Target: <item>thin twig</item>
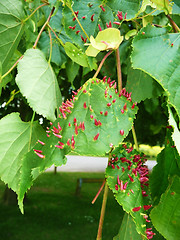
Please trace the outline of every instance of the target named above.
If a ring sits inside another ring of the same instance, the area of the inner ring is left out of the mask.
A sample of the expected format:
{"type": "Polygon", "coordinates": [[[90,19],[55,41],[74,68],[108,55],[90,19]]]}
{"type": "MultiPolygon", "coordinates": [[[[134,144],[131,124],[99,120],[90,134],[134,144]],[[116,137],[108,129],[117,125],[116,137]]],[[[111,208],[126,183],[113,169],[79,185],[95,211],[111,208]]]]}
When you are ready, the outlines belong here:
{"type": "Polygon", "coordinates": [[[90,41],[90,39],[86,32],[81,24],[74,11],[71,6],[70,9],[71,10],[79,25],[81,29],[89,41],[90,41]]]}
{"type": "Polygon", "coordinates": [[[64,48],[64,46],[65,44],[63,42],[58,36],[56,33],[49,24],[49,22],[47,25],[51,30],[54,34],[57,39],[64,48]]]}
{"type": "Polygon", "coordinates": [[[39,40],[40,37],[44,29],[49,22],[53,13],[55,9],[55,7],[53,7],[48,17],[48,18],[42,27],[40,31],[34,44],[33,47],[35,49],[39,40]]]}
{"type": "Polygon", "coordinates": [[[36,8],[24,21],[25,22],[31,18],[35,13],[37,10],[44,6],[50,5],[47,3],[45,3],[41,5],[36,8]]]}
{"type": "Polygon", "coordinates": [[[105,55],[100,64],[95,74],[94,74],[93,78],[96,78],[102,67],[106,59],[112,52],[112,50],[110,51],[105,55]]]}
{"type": "MultiPolygon", "coordinates": [[[[101,208],[101,212],[100,216],[99,223],[98,231],[96,240],[101,240],[102,238],[102,231],[104,219],[106,206],[108,195],[108,185],[106,180],[105,187],[103,197],[102,207],[101,208]]],[[[113,149],[112,147],[109,153],[108,162],[108,163],[110,162],[112,158],[111,153],[113,150],[113,149]]]]}
{"type": "Polygon", "coordinates": [[[49,58],[48,62],[50,63],[51,62],[52,52],[52,38],[50,29],[48,27],[48,31],[50,40],[50,47],[49,58]]]}
{"type": "Polygon", "coordinates": [[[102,238],[102,231],[104,219],[106,206],[108,194],[108,185],[106,181],[105,186],[104,192],[102,205],[100,218],[99,222],[99,226],[96,240],[101,240],[102,238]]]}
{"type": "Polygon", "coordinates": [[[94,198],[92,202],[93,205],[101,192],[105,184],[106,180],[104,180],[98,192],[94,198]]]}
{"type": "Polygon", "coordinates": [[[157,11],[157,9],[156,9],[151,12],[141,17],[137,17],[136,19],[141,19],[151,15],[153,13],[157,11]]]}
{"type": "Polygon", "coordinates": [[[1,82],[3,78],[4,78],[15,68],[18,63],[23,57],[25,55],[22,55],[14,64],[1,78],[0,81],[1,82]]]}

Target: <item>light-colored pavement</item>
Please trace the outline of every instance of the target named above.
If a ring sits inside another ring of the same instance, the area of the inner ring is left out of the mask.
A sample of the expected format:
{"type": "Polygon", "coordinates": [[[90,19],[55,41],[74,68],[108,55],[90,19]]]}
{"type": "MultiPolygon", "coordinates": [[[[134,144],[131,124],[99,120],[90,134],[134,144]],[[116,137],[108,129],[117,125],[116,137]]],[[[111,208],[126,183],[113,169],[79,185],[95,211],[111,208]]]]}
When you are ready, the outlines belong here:
{"type": "MultiPolygon", "coordinates": [[[[57,171],[60,172],[104,172],[106,168],[108,162],[108,158],[101,157],[97,157],[81,156],[68,155],[67,157],[67,161],[66,165],[60,166],[62,167],[57,167],[57,171]]],[[[151,171],[154,166],[156,165],[156,161],[152,161],[148,160],[146,163],[150,171],[151,171]]],[[[45,171],[52,171],[54,170],[54,166],[51,167],[45,171]]]]}

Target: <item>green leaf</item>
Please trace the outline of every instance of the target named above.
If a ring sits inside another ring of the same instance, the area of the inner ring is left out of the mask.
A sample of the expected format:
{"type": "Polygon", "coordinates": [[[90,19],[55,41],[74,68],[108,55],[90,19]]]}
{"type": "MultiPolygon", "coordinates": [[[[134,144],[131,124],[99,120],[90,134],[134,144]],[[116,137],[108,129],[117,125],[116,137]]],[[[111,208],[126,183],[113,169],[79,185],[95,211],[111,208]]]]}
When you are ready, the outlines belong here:
{"type": "Polygon", "coordinates": [[[150,0],[143,0],[141,6],[141,7],[137,14],[135,15],[137,16],[141,13],[145,12],[147,6],[151,6],[152,8],[156,8],[156,5],[150,0]]]}
{"type": "Polygon", "coordinates": [[[180,59],[180,50],[179,46],[180,42],[180,33],[169,33],[171,34],[166,33],[166,29],[162,28],[157,28],[149,25],[142,29],[139,33],[134,39],[133,44],[132,43],[133,49],[132,58],[133,68],[140,69],[147,73],[157,80],[167,92],[169,96],[170,103],[174,106],[180,117],[180,83],[179,79],[180,71],[180,67],[179,63],[180,59]]]}
{"type": "MultiPolygon", "coordinates": [[[[65,144],[73,135],[75,139],[75,145],[74,152],[81,155],[86,155],[103,156],[111,150],[111,145],[118,146],[123,140],[128,133],[132,126],[133,120],[138,107],[132,108],[132,102],[128,101],[126,97],[123,96],[119,97],[114,88],[109,86],[106,82],[96,79],[90,79],[84,84],[82,88],[75,97],[74,105],[71,114],[68,114],[64,128],[65,135],[63,136],[63,140],[65,144]],[[83,131],[79,125],[84,122],[85,128],[83,131]],[[78,119],[74,126],[74,118],[78,119]],[[123,107],[127,108],[122,114],[123,107]],[[125,131],[121,136],[120,130],[125,131]],[[78,135],[76,132],[76,123],[78,130],[78,135]],[[67,126],[70,122],[71,127],[67,126]],[[95,136],[97,137],[97,140],[94,140],[95,136]],[[97,124],[98,120],[100,122],[97,124]]],[[[65,119],[60,119],[60,125],[63,120],[65,119]]]]}
{"type": "MultiPolygon", "coordinates": [[[[97,25],[101,10],[100,5],[101,5],[101,1],[97,0],[92,0],[90,3],[89,0],[80,0],[78,1],[74,1],[73,8],[74,12],[75,12],[79,11],[77,15],[78,18],[82,26],[85,30],[88,36],[90,37],[90,35],[94,35],[97,25]],[[94,13],[94,17],[91,21],[91,18],[94,13]],[[84,19],[81,17],[85,17],[84,19]]],[[[67,34],[71,39],[71,40],[82,48],[84,48],[84,42],[81,38],[81,34],[84,39],[88,38],[87,37],[83,32],[78,23],[77,20],[74,20],[74,15],[73,15],[71,10],[66,5],[63,11],[64,21],[64,27],[67,34]],[[69,27],[73,27],[75,26],[74,30],[69,28],[69,27]],[[81,31],[78,34],[77,31],[81,31]]]]}
{"type": "Polygon", "coordinates": [[[152,210],[150,215],[151,217],[152,222],[155,227],[166,239],[171,240],[179,240],[180,238],[180,220],[179,222],[180,216],[180,186],[180,178],[177,176],[175,176],[170,183],[169,187],[168,188],[164,194],[162,196],[159,205],[157,206],[152,210]]]}
{"type": "Polygon", "coordinates": [[[125,36],[126,41],[127,40],[131,37],[137,34],[137,30],[135,29],[131,29],[133,30],[128,31],[125,36]]]}
{"type": "MultiPolygon", "coordinates": [[[[51,62],[55,63],[58,66],[60,66],[66,62],[65,54],[63,50],[62,52],[62,48],[64,50],[60,45],[59,47],[59,43],[56,38],[52,34],[52,51],[51,62]]],[[[40,48],[40,49],[45,55],[47,59],[49,58],[50,50],[50,42],[48,34],[45,32],[43,32],[40,39],[38,43],[38,45],[40,48]]]]}
{"type": "Polygon", "coordinates": [[[42,135],[43,131],[39,124],[36,122],[30,123],[32,122],[22,122],[20,118],[18,113],[11,113],[5,117],[0,120],[0,174],[1,180],[5,182],[10,188],[18,194],[19,190],[20,179],[22,174],[22,170],[23,158],[26,153],[30,151],[35,144],[38,138],[38,135],[42,135]]]}
{"type": "Polygon", "coordinates": [[[180,157],[178,156],[176,148],[173,147],[174,144],[171,138],[171,132],[168,128],[168,133],[166,141],[166,145],[164,149],[158,154],[157,159],[157,163],[158,163],[153,169],[152,173],[150,177],[150,185],[152,198],[154,202],[154,204],[158,204],[159,200],[160,200],[161,194],[165,192],[167,188],[169,183],[168,180],[169,178],[175,175],[179,175],[180,177],[180,170],[178,166],[178,162],[180,162],[180,157]]]}
{"type": "Polygon", "coordinates": [[[159,0],[150,0],[157,6],[155,7],[159,10],[163,10],[167,16],[167,14],[171,14],[172,13],[172,9],[173,3],[172,3],[168,0],[163,0],[165,1],[159,0]]]}
{"type": "Polygon", "coordinates": [[[148,190],[146,185],[148,180],[146,174],[148,174],[148,169],[144,165],[144,159],[143,154],[138,152],[128,145],[122,144],[111,153],[112,158],[106,169],[106,174],[107,182],[110,188],[113,192],[116,199],[119,204],[122,205],[123,209],[132,216],[134,221],[136,225],[136,229],[139,234],[146,236],[146,221],[144,217],[147,215],[147,210],[144,209],[144,206],[151,206],[150,199],[148,196],[148,190]],[[126,188],[124,189],[124,184],[127,184],[126,188]],[[144,178],[140,175],[144,173],[144,178]],[[122,183],[122,189],[120,188],[122,183]],[[138,210],[135,209],[138,208],[138,210]]]}
{"type": "Polygon", "coordinates": [[[114,236],[113,240],[141,240],[144,238],[139,234],[138,234],[136,230],[136,226],[131,216],[130,215],[130,214],[125,213],[123,219],[119,232],[119,233],[115,238],[114,236]]]}
{"type": "Polygon", "coordinates": [[[118,29],[114,28],[108,28],[104,30],[99,32],[94,40],[94,37],[91,35],[90,39],[91,45],[87,48],[86,53],[86,55],[96,57],[97,54],[101,51],[113,49],[117,49],[123,40],[123,36],[120,36],[120,32],[118,29]]]}
{"type": "Polygon", "coordinates": [[[73,61],[80,65],[84,67],[88,67],[88,64],[87,57],[84,52],[73,44],[69,42],[66,42],[64,46],[64,49],[66,53],[72,60],[73,61]]]}
{"type": "Polygon", "coordinates": [[[74,97],[72,101],[67,100],[60,109],[62,114],[60,114],[48,131],[48,137],[41,136],[38,138],[46,144],[42,146],[39,142],[34,148],[37,150],[41,150],[43,158],[38,157],[33,151],[27,154],[23,162],[24,166],[24,175],[21,190],[18,197],[20,206],[22,207],[23,197],[25,193],[30,187],[32,184],[34,179],[47,168],[54,164],[57,166],[65,163],[65,155],[72,151],[72,152],[80,155],[103,156],[112,149],[112,145],[117,147],[127,135],[132,126],[134,117],[137,110],[136,106],[132,108],[133,103],[123,96],[119,97],[114,88],[108,86],[110,85],[97,79],[89,79],[82,87],[74,97]],[[128,107],[127,108],[122,115],[121,110],[124,106],[124,105],[128,107]],[[125,132],[121,135],[119,131],[123,129],[125,132]],[[98,126],[95,123],[95,119],[99,121],[98,126]],[[111,107],[106,105],[111,102],[111,107]],[[108,94],[104,94],[106,90],[108,94]],[[34,162],[37,166],[33,166],[34,162]],[[105,113],[107,110],[107,116],[105,113]],[[96,135],[97,139],[94,139],[96,135]],[[92,114],[93,120],[91,117],[92,114]]]}
{"type": "Polygon", "coordinates": [[[132,100],[136,102],[140,102],[143,101],[148,98],[155,98],[160,95],[162,94],[162,87],[150,76],[144,72],[143,71],[130,68],[129,68],[128,72],[127,79],[126,87],[127,91],[132,92],[132,100]]]}
{"type": "Polygon", "coordinates": [[[55,109],[57,109],[61,102],[61,95],[55,74],[50,64],[46,60],[44,54],[40,50],[36,49],[28,49],[25,53],[23,59],[19,61],[18,66],[18,73],[16,77],[16,82],[22,94],[26,97],[29,104],[37,113],[42,115],[48,119],[54,121],[56,118],[55,113],[55,109]]]}
{"type": "Polygon", "coordinates": [[[173,3],[172,15],[173,14],[178,14],[179,16],[180,12],[180,4],[179,0],[174,0],[173,3]]]}
{"type": "Polygon", "coordinates": [[[72,84],[73,87],[73,82],[78,73],[80,66],[74,62],[69,59],[69,60],[66,65],[66,73],[68,77],[68,81],[72,84]]]}
{"type": "MultiPolygon", "coordinates": [[[[135,17],[139,9],[140,5],[140,3],[141,1],[137,0],[133,0],[129,1],[125,0],[118,1],[120,0],[109,0],[111,1],[107,1],[107,4],[112,10],[116,14],[119,12],[117,11],[122,11],[123,15],[124,16],[127,12],[127,16],[126,19],[129,20],[135,17]]],[[[118,19],[117,16],[116,19],[118,19]]]]}
{"type": "MultiPolygon", "coordinates": [[[[43,172],[48,168],[54,164],[56,166],[61,166],[61,165],[66,163],[66,159],[65,154],[68,153],[63,150],[60,151],[59,149],[54,146],[59,143],[58,142],[57,138],[53,134],[50,138],[46,136],[47,135],[43,132],[37,136],[36,140],[39,139],[45,145],[43,145],[39,142],[37,142],[33,149],[24,156],[21,169],[21,177],[19,182],[18,201],[19,206],[22,213],[23,213],[23,201],[24,195],[27,191],[32,186],[35,179],[43,172]],[[44,156],[45,157],[41,158],[35,154],[34,149],[37,150],[43,151],[42,156],[44,156]]],[[[53,124],[57,124],[57,121],[53,124]]]]}
{"type": "MultiPolygon", "coordinates": [[[[169,123],[172,127],[173,125],[174,130],[172,136],[173,139],[175,143],[177,150],[180,156],[180,132],[178,128],[177,129],[177,125],[174,119],[172,112],[170,108],[168,108],[169,114],[169,123]]],[[[180,167],[180,163],[179,161],[179,165],[180,167]]]]}
{"type": "Polygon", "coordinates": [[[24,12],[22,1],[18,0],[1,0],[0,3],[0,10],[1,8],[0,15],[0,40],[1,38],[0,45],[0,59],[2,63],[3,72],[4,74],[7,70],[6,66],[13,55],[13,54],[17,47],[23,32],[24,22],[23,24],[24,12]]]}

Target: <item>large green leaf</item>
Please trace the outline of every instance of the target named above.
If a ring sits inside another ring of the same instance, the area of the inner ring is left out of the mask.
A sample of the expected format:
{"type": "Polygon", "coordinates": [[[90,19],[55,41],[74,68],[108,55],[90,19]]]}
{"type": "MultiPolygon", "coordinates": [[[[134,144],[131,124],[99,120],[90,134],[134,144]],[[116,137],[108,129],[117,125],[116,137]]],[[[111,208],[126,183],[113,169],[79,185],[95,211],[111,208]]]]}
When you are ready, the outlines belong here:
{"type": "Polygon", "coordinates": [[[137,108],[128,98],[128,93],[123,90],[122,96],[119,97],[117,90],[112,87],[112,83],[97,79],[89,79],[73,98],[70,102],[69,100],[62,104],[61,111],[62,112],[53,124],[47,131],[48,137],[44,138],[44,136],[39,136],[39,140],[41,140],[46,144],[42,145],[39,142],[34,148],[43,152],[40,157],[35,154],[33,150],[24,157],[23,164],[23,176],[21,179],[22,182],[18,199],[19,199],[19,204],[22,210],[23,196],[32,184],[34,179],[47,168],[53,164],[59,166],[65,163],[65,155],[72,151],[77,154],[82,155],[86,155],[103,156],[111,150],[112,146],[118,146],[127,135],[132,126],[137,108]],[[32,165],[36,162],[36,166],[32,165]]]}
{"type": "Polygon", "coordinates": [[[127,135],[131,128],[138,108],[128,99],[128,93],[118,94],[116,89],[109,82],[93,78],[88,80],[73,98],[70,104],[73,107],[67,107],[66,103],[60,108],[63,113],[56,121],[51,128],[49,135],[54,138],[54,132],[53,127],[58,128],[58,122],[62,129],[60,132],[62,139],[57,138],[56,145],[60,140],[64,145],[63,149],[59,149],[59,151],[64,151],[67,153],[71,151],[81,155],[86,155],[103,156],[111,150],[112,146],[118,146],[127,135]],[[72,145],[73,137],[75,142],[74,148],[72,145]],[[70,146],[66,143],[69,139],[70,146]],[[84,127],[81,127],[83,123],[84,127]],[[122,95],[126,95],[126,97],[122,95]]]}
{"type": "Polygon", "coordinates": [[[180,220],[179,222],[180,216],[180,178],[176,175],[172,180],[168,188],[165,193],[161,197],[159,205],[158,205],[152,210],[150,215],[152,220],[153,224],[156,228],[166,239],[171,240],[179,240],[180,238],[180,220]]]}
{"type": "Polygon", "coordinates": [[[138,234],[136,230],[136,226],[130,215],[130,214],[125,213],[123,219],[119,232],[119,233],[115,238],[114,236],[113,240],[141,240],[144,238],[139,234],[138,234]]]}
{"type": "Polygon", "coordinates": [[[130,68],[129,67],[127,78],[127,82],[126,87],[127,91],[132,92],[132,100],[138,102],[140,102],[148,98],[154,98],[158,96],[162,93],[162,88],[156,81],[143,71],[130,68]]]}
{"type": "Polygon", "coordinates": [[[112,157],[111,161],[110,161],[106,170],[106,174],[107,182],[111,190],[112,190],[117,201],[122,206],[125,211],[131,215],[136,225],[136,229],[139,234],[146,236],[146,227],[147,229],[146,217],[148,217],[147,213],[147,209],[151,207],[150,199],[148,193],[148,170],[146,166],[144,166],[144,159],[143,154],[138,152],[128,145],[125,144],[117,148],[111,153],[112,157]]]}
{"type": "Polygon", "coordinates": [[[54,121],[56,118],[55,113],[55,109],[57,109],[61,102],[61,95],[55,74],[50,64],[46,60],[44,54],[40,50],[36,49],[28,49],[25,53],[23,59],[19,61],[18,68],[18,73],[16,77],[16,82],[22,94],[26,97],[29,104],[38,114],[41,114],[48,119],[54,121]]]}
{"type": "Polygon", "coordinates": [[[35,144],[37,140],[39,135],[43,134],[43,130],[37,122],[30,123],[32,122],[22,122],[20,118],[18,113],[11,113],[5,117],[0,120],[0,177],[11,189],[17,193],[19,192],[19,185],[22,172],[23,157],[26,153],[30,151],[35,144]]]}
{"type": "Polygon", "coordinates": [[[170,103],[175,107],[180,116],[180,81],[179,77],[180,73],[180,64],[179,66],[180,58],[180,46],[179,48],[180,40],[180,33],[167,33],[165,28],[158,28],[148,25],[140,31],[138,35],[134,39],[133,44],[133,49],[132,58],[133,68],[140,69],[144,71],[150,75],[158,81],[167,92],[169,96],[170,103]]]}
{"type": "MultiPolygon", "coordinates": [[[[64,125],[63,134],[63,141],[66,145],[67,140],[73,135],[75,139],[75,146],[74,151],[81,155],[88,155],[103,156],[110,151],[112,145],[117,147],[123,140],[128,133],[132,126],[134,117],[137,110],[137,107],[133,105],[133,103],[128,100],[128,93],[125,98],[121,93],[120,98],[116,89],[112,85],[112,83],[108,83],[102,80],[94,79],[90,79],[83,85],[82,89],[77,92],[79,93],[75,96],[73,104],[72,113],[67,115],[66,123],[64,125]],[[82,130],[80,126],[84,121],[85,130],[82,130]],[[76,124],[74,124],[74,118],[76,118],[76,124]],[[120,130],[123,130],[123,134],[120,134],[120,130]],[[68,126],[70,122],[71,127],[68,126]],[[77,128],[79,130],[76,132],[77,128]]],[[[64,122],[63,118],[59,119],[59,123],[64,122]]]]}
{"type": "Polygon", "coordinates": [[[1,0],[0,3],[0,40],[1,38],[0,45],[0,61],[2,62],[3,72],[8,71],[6,67],[9,61],[13,54],[16,49],[21,37],[22,36],[24,23],[23,24],[24,12],[22,1],[18,0],[1,0]]]}
{"type": "Polygon", "coordinates": [[[180,177],[180,170],[178,166],[178,162],[180,162],[180,158],[177,152],[176,148],[174,148],[174,143],[172,140],[171,135],[171,131],[172,130],[168,129],[168,133],[166,141],[166,145],[164,149],[158,154],[157,159],[157,163],[158,163],[153,169],[153,171],[150,178],[150,183],[152,198],[154,202],[156,205],[159,201],[162,193],[164,193],[167,188],[169,183],[168,181],[169,177],[171,177],[175,175],[179,175],[180,177]]]}

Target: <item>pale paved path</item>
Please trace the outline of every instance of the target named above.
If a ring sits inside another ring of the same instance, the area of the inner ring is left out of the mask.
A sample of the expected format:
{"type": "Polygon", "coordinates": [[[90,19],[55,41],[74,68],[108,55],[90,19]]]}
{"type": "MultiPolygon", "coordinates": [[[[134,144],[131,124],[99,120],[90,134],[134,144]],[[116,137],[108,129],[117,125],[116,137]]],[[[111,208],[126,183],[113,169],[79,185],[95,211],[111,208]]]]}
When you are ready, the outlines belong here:
{"type": "MultiPolygon", "coordinates": [[[[67,156],[67,161],[66,165],[60,166],[62,167],[57,167],[57,171],[64,172],[104,172],[106,168],[108,160],[108,158],[100,157],[79,156],[77,156],[69,155],[71,156],[67,156]]],[[[146,165],[148,165],[149,170],[152,170],[153,166],[157,165],[156,164],[156,161],[149,161],[149,159],[146,163],[146,165]]],[[[54,170],[54,166],[51,167],[45,171],[52,171],[54,170]]]]}

